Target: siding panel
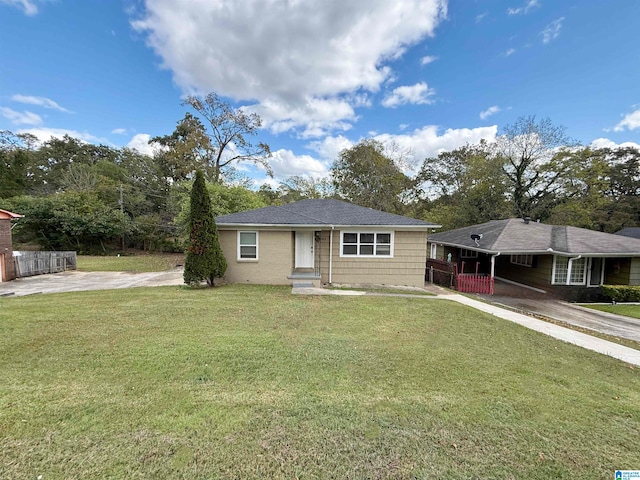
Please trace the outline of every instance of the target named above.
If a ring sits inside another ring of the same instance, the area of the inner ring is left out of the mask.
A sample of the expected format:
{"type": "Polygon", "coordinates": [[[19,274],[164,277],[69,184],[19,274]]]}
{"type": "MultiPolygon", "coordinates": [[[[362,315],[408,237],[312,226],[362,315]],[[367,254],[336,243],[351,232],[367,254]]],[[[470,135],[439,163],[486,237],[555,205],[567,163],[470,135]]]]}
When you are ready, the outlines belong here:
{"type": "MultiPolygon", "coordinates": [[[[291,280],[287,278],[292,272],[293,268],[293,231],[271,231],[259,230],[258,241],[258,261],[237,261],[237,230],[221,230],[219,233],[220,243],[228,265],[224,280],[231,283],[269,284],[284,285],[291,284],[291,280]]],[[[247,231],[255,231],[248,228],[247,231]]]]}

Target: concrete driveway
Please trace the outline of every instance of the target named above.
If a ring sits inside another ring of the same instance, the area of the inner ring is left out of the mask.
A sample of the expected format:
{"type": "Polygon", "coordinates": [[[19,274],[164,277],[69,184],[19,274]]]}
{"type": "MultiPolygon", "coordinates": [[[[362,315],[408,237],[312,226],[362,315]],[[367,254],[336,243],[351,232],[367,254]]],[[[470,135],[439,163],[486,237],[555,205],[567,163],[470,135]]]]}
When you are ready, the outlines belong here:
{"type": "Polygon", "coordinates": [[[148,286],[183,285],[183,268],[162,272],[138,273],[116,272],[90,272],[68,271],[63,273],[40,275],[30,277],[20,278],[13,281],[0,283],[0,296],[21,296],[42,293],[53,293],[77,291],[126,288],[148,286]]]}
{"type": "Polygon", "coordinates": [[[627,317],[594,310],[559,300],[544,294],[525,289],[517,291],[510,287],[510,295],[478,295],[484,300],[500,306],[504,306],[522,313],[540,317],[544,317],[610,335],[616,337],[628,339],[640,342],[640,320],[627,317]]]}

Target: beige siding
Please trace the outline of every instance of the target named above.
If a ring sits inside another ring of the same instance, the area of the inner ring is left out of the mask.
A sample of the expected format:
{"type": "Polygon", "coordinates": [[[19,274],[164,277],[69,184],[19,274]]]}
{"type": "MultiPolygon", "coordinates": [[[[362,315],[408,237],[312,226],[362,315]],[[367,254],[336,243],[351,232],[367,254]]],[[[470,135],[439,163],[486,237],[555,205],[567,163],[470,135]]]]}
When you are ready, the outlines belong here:
{"type": "MultiPolygon", "coordinates": [[[[368,258],[340,257],[340,230],[334,230],[333,238],[332,282],[344,284],[370,284],[393,285],[424,286],[425,269],[427,255],[426,240],[426,232],[415,232],[395,231],[394,236],[394,253],[393,258],[368,258]]],[[[321,275],[323,283],[329,283],[329,248],[331,231],[322,231],[321,240],[321,275]]]]}
{"type": "MultiPolygon", "coordinates": [[[[220,243],[228,265],[224,279],[230,283],[275,284],[291,284],[291,280],[287,278],[293,271],[293,253],[294,249],[293,232],[289,231],[259,231],[258,240],[258,261],[238,261],[237,256],[237,230],[221,230],[220,235],[220,243]]],[[[247,231],[255,231],[248,228],[247,231]]]]}

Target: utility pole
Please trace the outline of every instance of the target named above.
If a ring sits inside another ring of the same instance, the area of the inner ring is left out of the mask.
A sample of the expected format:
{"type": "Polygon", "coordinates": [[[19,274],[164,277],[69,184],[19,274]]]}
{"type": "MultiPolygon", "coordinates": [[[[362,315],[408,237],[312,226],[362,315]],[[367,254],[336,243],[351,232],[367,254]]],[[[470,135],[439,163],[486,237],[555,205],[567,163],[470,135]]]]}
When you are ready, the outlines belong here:
{"type": "MultiPolygon", "coordinates": [[[[119,189],[120,195],[119,202],[121,213],[125,214],[124,213],[123,190],[123,186],[121,182],[119,189]]],[[[122,238],[122,250],[124,253],[125,249],[125,235],[123,231],[122,238]]]]}

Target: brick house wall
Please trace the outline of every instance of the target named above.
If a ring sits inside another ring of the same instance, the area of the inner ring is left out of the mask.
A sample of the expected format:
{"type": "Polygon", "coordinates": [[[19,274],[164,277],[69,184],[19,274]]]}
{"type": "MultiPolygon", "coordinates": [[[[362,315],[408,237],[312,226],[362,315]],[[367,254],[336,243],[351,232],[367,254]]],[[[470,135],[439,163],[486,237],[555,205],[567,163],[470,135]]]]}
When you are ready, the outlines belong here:
{"type": "Polygon", "coordinates": [[[12,240],[11,231],[11,220],[8,218],[0,218],[0,257],[1,281],[7,281],[15,279],[15,270],[13,258],[12,240]]]}

